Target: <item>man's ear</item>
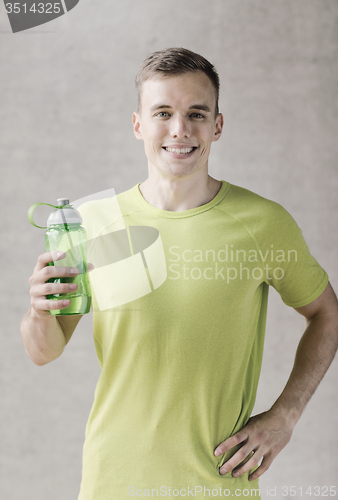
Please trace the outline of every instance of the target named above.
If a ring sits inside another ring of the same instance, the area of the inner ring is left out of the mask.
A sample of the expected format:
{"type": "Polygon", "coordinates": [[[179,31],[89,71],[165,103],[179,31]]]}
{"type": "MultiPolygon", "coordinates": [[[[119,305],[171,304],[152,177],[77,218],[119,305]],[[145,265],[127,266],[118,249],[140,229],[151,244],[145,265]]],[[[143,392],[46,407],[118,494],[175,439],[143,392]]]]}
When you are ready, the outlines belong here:
{"type": "Polygon", "coordinates": [[[140,116],[138,112],[134,112],[132,117],[134,133],[135,137],[139,140],[143,140],[142,134],[141,131],[141,123],[140,116]]]}
{"type": "Polygon", "coordinates": [[[215,123],[215,129],[214,133],[213,142],[217,141],[220,137],[222,133],[223,125],[224,124],[223,115],[220,113],[218,113],[215,123]]]}

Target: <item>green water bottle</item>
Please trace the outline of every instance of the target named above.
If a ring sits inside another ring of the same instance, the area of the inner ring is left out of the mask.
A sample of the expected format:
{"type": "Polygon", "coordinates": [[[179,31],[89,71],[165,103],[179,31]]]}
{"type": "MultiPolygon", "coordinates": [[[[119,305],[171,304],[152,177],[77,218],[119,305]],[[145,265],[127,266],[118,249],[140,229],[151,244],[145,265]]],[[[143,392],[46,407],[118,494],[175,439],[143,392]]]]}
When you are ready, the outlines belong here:
{"type": "MultiPolygon", "coordinates": [[[[79,274],[73,277],[67,278],[52,278],[47,282],[58,283],[74,283],[78,285],[78,289],[71,293],[47,295],[47,299],[56,300],[70,299],[70,306],[64,309],[56,310],[50,310],[51,315],[68,315],[85,314],[89,312],[91,305],[91,293],[87,269],[86,257],[87,235],[85,230],[82,226],[82,218],[78,211],[71,206],[68,199],[61,198],[57,200],[57,206],[49,205],[55,208],[48,218],[45,236],[45,248],[47,252],[54,252],[61,251],[65,253],[65,258],[53,262],[48,265],[77,268],[79,270],[79,274]]],[[[28,217],[31,223],[37,227],[32,218],[33,212],[41,203],[33,205],[29,210],[28,217]]]]}

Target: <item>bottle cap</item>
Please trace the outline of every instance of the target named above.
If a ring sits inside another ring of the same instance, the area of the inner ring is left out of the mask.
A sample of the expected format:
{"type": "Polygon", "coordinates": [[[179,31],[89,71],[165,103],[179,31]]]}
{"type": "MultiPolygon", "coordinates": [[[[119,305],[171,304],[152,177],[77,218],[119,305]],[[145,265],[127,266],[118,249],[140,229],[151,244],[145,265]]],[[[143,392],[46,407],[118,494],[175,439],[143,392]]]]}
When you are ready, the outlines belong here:
{"type": "Polygon", "coordinates": [[[58,208],[49,215],[47,222],[47,227],[50,227],[51,225],[70,224],[82,224],[82,218],[79,212],[70,205],[69,204],[69,200],[65,198],[59,198],[57,201],[59,207],[64,207],[62,208],[58,208]]]}
{"type": "Polygon", "coordinates": [[[57,205],[60,206],[69,205],[69,199],[65,198],[60,198],[58,199],[57,200],[57,205]]]}

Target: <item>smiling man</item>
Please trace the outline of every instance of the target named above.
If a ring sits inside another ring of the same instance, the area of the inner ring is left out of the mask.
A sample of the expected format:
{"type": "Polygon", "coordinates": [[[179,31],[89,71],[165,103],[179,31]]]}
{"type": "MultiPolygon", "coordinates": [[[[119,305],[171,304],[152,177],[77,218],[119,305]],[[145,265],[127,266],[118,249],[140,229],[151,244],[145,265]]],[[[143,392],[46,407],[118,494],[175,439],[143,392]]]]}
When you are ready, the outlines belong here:
{"type": "Polygon", "coordinates": [[[133,114],[134,131],[137,138],[144,141],[145,151],[148,160],[149,178],[139,186],[143,195],[151,205],[165,210],[182,211],[204,204],[212,200],[221,187],[221,183],[208,175],[208,159],[212,142],[217,141],[221,135],[223,124],[223,117],[218,111],[218,90],[213,83],[217,82],[216,76],[212,82],[205,72],[200,70],[181,74],[154,74],[140,85],[139,112],[133,114]]]}
{"type": "MultiPolygon", "coordinates": [[[[148,162],[148,178],[117,197],[125,226],[151,226],[160,232],[167,265],[167,280],[149,294],[122,306],[103,311],[94,306],[94,338],[102,373],[97,385],[94,402],[87,426],[83,460],[83,475],[79,500],[124,500],[134,496],[214,497],[259,498],[258,480],[289,441],[295,425],[334,357],[338,344],[338,311],[337,300],[325,272],[312,256],[294,219],[278,204],[223,180],[216,180],[207,173],[211,145],[221,137],[223,118],[218,109],[219,80],[215,69],[205,58],[188,50],[175,48],[156,52],[144,60],[136,80],[139,102],[138,111],[132,115],[135,137],[143,141],[148,162]],[[306,318],[307,325],[298,347],[292,372],[282,393],[265,413],[252,416],[262,359],[269,285],[276,289],[284,302],[306,318]]],[[[23,321],[21,332],[28,354],[38,364],[47,363],[61,354],[79,319],[63,317],[62,321],[48,314],[48,309],[66,307],[57,301],[47,301],[45,283],[50,276],[45,267],[52,257],[45,253],[40,257],[31,280],[32,307],[23,321]]],[[[98,202],[82,212],[86,229],[93,236],[118,227],[119,221],[98,202]]],[[[156,271],[148,269],[150,283],[156,279],[156,271]]],[[[101,284],[108,296],[110,285],[107,280],[101,284]]]]}

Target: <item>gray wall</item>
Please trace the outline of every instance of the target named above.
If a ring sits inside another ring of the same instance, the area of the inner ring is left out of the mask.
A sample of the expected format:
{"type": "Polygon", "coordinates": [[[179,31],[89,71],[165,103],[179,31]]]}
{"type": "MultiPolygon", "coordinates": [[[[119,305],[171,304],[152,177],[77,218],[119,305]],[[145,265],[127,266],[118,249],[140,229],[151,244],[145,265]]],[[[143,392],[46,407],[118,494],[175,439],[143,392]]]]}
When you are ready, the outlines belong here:
{"type": "MultiPolygon", "coordinates": [[[[43,250],[43,232],[29,225],[26,215],[29,206],[36,201],[52,202],[62,195],[74,199],[112,187],[119,193],[146,179],[147,169],[142,144],[134,139],[130,117],[136,105],[133,82],[139,64],[151,51],[170,46],[184,46],[201,53],[215,64],[221,76],[221,108],[225,118],[224,136],[213,148],[210,164],[210,175],[245,187],[282,204],[294,217],[300,226],[313,254],[327,271],[334,289],[338,290],[337,244],[337,190],[338,108],[337,97],[338,3],[334,0],[123,0],[81,1],[69,14],[40,27],[16,34],[11,33],[4,7],[0,2],[1,114],[0,129],[2,228],[1,333],[1,498],[16,500],[73,500],[77,498],[81,472],[81,457],[85,426],[99,372],[92,339],[91,316],[83,318],[64,354],[51,364],[38,368],[26,356],[19,335],[20,319],[29,306],[28,280],[38,256],[43,250]]],[[[277,498],[284,498],[282,486],[304,488],[311,486],[331,486],[337,483],[337,363],[336,359],[294,430],[293,438],[261,480],[262,499],[270,498],[265,489],[277,486],[277,498]]],[[[282,303],[278,295],[271,290],[264,360],[256,407],[257,412],[268,409],[282,390],[292,366],[295,349],[304,327],[303,318],[282,303]]]]}

